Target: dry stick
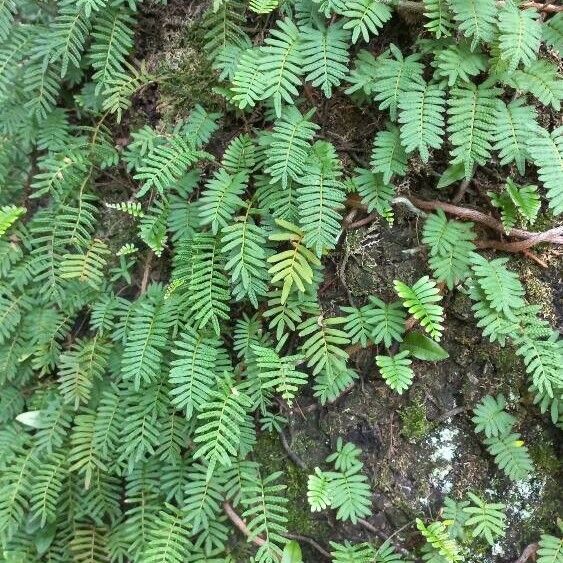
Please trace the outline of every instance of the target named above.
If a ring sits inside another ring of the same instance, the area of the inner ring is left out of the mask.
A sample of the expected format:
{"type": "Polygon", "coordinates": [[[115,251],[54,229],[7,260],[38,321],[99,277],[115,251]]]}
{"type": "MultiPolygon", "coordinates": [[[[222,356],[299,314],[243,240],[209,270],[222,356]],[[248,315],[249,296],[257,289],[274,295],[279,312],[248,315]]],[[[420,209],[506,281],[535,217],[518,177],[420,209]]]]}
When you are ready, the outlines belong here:
{"type": "Polygon", "coordinates": [[[284,449],[290,459],[298,466],[302,469],[306,470],[307,466],[303,460],[294,452],[291,449],[284,432],[279,432],[281,442],[284,449]]]}
{"type": "Polygon", "coordinates": [[[514,242],[488,241],[483,241],[478,245],[482,248],[493,248],[498,250],[502,250],[510,252],[523,252],[532,247],[543,242],[554,242],[558,241],[557,244],[563,244],[563,240],[560,242],[557,240],[563,238],[559,235],[563,235],[563,226],[561,227],[557,227],[530,237],[525,240],[514,242]]]}
{"type": "MultiPolygon", "coordinates": [[[[225,501],[223,504],[224,511],[235,527],[253,543],[259,547],[264,545],[268,542],[260,536],[252,536],[246,524],[229,503],[225,501]]],[[[288,538],[304,541],[308,543],[327,558],[330,558],[330,554],[316,542],[311,538],[297,534],[285,533],[284,536],[288,538]]]]}
{"type": "Polygon", "coordinates": [[[152,262],[154,255],[150,249],[145,263],[145,266],[139,292],[139,295],[143,295],[146,291],[150,275],[152,262]]]}
{"type": "Polygon", "coordinates": [[[540,546],[536,543],[532,543],[525,548],[522,554],[514,563],[526,563],[530,558],[534,557],[539,547],[540,546]]]}

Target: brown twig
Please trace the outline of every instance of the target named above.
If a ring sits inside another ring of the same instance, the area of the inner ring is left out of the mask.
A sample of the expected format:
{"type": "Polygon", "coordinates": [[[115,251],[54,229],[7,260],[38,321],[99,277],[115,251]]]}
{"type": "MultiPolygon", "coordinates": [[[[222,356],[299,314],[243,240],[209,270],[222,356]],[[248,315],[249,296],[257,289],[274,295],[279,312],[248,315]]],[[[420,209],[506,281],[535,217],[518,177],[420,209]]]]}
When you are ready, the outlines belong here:
{"type": "Polygon", "coordinates": [[[279,432],[281,442],[284,449],[290,459],[298,466],[302,469],[306,470],[307,466],[303,460],[292,450],[283,431],[279,432]]]}
{"type": "MultiPolygon", "coordinates": [[[[522,4],[520,7],[524,9],[531,8],[535,9],[541,12],[554,13],[563,12],[563,6],[559,6],[549,3],[529,1],[522,4]]],[[[423,12],[425,8],[423,1],[401,0],[387,2],[401,9],[413,12],[423,12]]],[[[497,2],[497,6],[502,7],[506,4],[502,0],[497,2]]]]}
{"type": "Polygon", "coordinates": [[[492,248],[509,252],[523,252],[536,245],[545,242],[549,242],[557,244],[563,244],[563,226],[540,233],[535,234],[521,241],[512,242],[490,241],[481,241],[477,243],[480,248],[492,248]]]}
{"type": "MultiPolygon", "coordinates": [[[[252,536],[245,522],[236,512],[228,502],[224,502],[223,507],[224,511],[235,527],[253,543],[259,547],[265,545],[267,542],[262,536],[252,536]]],[[[284,536],[290,539],[294,539],[300,541],[305,541],[325,557],[330,559],[330,554],[313,539],[302,535],[290,533],[285,533],[284,536]]]]}
{"type": "Polygon", "coordinates": [[[471,180],[464,179],[460,184],[453,198],[452,197],[452,202],[453,204],[457,204],[461,202],[471,182],[471,180]]]}
{"type": "Polygon", "coordinates": [[[142,280],[139,291],[139,295],[143,295],[147,288],[149,280],[151,269],[152,261],[154,256],[153,252],[149,250],[145,263],[142,280]]]}
{"type": "Polygon", "coordinates": [[[371,213],[371,214],[364,218],[360,220],[354,222],[350,224],[345,228],[348,230],[354,230],[362,227],[371,223],[377,219],[379,215],[376,213],[371,213]]]}
{"type": "Polygon", "coordinates": [[[471,407],[467,406],[463,406],[461,407],[457,407],[445,412],[437,417],[437,418],[431,421],[434,423],[441,422],[447,420],[452,417],[467,411],[471,410],[471,407]]]}
{"type": "Polygon", "coordinates": [[[513,563],[526,563],[530,558],[534,557],[537,552],[539,545],[536,543],[532,543],[526,547],[522,553],[522,555],[513,563]]]}
{"type": "Polygon", "coordinates": [[[257,546],[261,546],[267,543],[265,539],[260,536],[252,536],[245,523],[228,502],[223,502],[223,509],[225,513],[231,521],[235,527],[257,546]]]}
{"type": "Polygon", "coordinates": [[[537,256],[528,250],[524,250],[523,253],[526,257],[534,261],[540,266],[546,269],[549,267],[547,263],[537,256]]]}
{"type": "Polygon", "coordinates": [[[290,539],[294,539],[294,540],[306,542],[325,557],[330,560],[331,558],[331,554],[316,542],[316,541],[309,537],[298,534],[289,533],[285,533],[284,536],[290,539]]]}

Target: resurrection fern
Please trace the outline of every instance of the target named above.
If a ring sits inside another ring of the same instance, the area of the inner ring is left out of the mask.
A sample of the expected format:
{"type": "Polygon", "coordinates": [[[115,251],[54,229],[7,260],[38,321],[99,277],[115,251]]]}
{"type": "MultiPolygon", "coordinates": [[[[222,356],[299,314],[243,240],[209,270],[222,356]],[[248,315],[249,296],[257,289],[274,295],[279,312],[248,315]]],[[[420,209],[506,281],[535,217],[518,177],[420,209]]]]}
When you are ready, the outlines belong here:
{"type": "Polygon", "coordinates": [[[399,296],[403,301],[403,305],[415,319],[417,319],[433,339],[440,341],[443,329],[443,307],[436,304],[441,300],[441,296],[435,282],[427,276],[421,278],[411,287],[397,280],[394,281],[395,290],[399,296]]]}
{"type": "MultiPolygon", "coordinates": [[[[483,336],[521,360],[529,388],[514,395],[498,376],[509,405],[482,372],[483,397],[468,415],[492,460],[510,480],[528,480],[543,453],[522,441],[542,437],[544,423],[563,424],[562,344],[548,307],[528,303],[524,286],[504,252],[542,241],[520,255],[556,267],[558,232],[550,216],[563,212],[563,130],[557,122],[563,91],[557,57],[563,50],[563,19],[552,4],[486,0],[215,0],[178,18],[164,0],[87,0],[48,2],[0,0],[0,550],[2,561],[231,562],[247,559],[259,563],[317,560],[314,543],[302,548],[291,538],[310,533],[308,521],[294,517],[305,494],[284,456],[317,424],[311,414],[321,405],[320,426],[334,434],[336,420],[350,442],[328,435],[334,447],[323,468],[315,467],[319,445],[306,443],[307,499],[312,511],[333,511],[337,526],[325,541],[335,563],[457,562],[466,557],[488,558],[482,547],[500,541],[506,528],[505,507],[479,491],[435,505],[437,481],[418,472],[416,485],[430,486],[428,512],[443,519],[417,525],[420,542],[407,530],[382,542],[349,543],[343,534],[355,525],[378,526],[372,510],[378,471],[385,475],[408,434],[408,416],[390,444],[380,418],[400,406],[412,385],[429,401],[448,371],[453,394],[472,388],[452,362],[437,371],[434,362],[458,354],[460,365],[483,356],[476,338],[463,338],[447,352],[437,343],[446,329],[455,336],[470,307],[483,336]],[[379,382],[363,415],[356,408],[379,374],[396,396],[389,404],[379,382]],[[535,417],[533,433],[518,419],[522,409],[535,406],[544,417],[535,417]],[[393,283],[400,300],[391,300],[390,271],[415,283],[393,283]],[[375,473],[373,454],[388,449],[375,473]],[[370,447],[365,461],[358,440],[370,447]]],[[[529,530],[540,563],[560,563],[563,557],[548,496],[541,521],[529,530]]],[[[507,506],[516,538],[522,526],[513,507],[507,506]]],[[[490,462],[483,481],[498,479],[499,470],[490,462]]],[[[504,558],[517,559],[516,546],[506,544],[504,558]]],[[[518,504],[523,488],[519,483],[511,493],[518,504]]],[[[468,460],[454,458],[454,474],[468,460]]]]}

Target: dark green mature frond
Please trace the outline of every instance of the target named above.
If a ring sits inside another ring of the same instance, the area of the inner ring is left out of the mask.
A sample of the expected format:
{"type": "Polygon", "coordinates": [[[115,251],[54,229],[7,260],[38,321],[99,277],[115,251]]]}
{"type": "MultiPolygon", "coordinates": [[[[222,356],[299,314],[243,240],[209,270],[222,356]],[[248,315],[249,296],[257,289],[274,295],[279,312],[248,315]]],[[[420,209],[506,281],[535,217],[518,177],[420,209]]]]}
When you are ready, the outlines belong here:
{"type": "Polygon", "coordinates": [[[47,523],[51,523],[56,519],[59,505],[61,499],[64,481],[68,478],[67,472],[68,470],[66,456],[61,453],[53,453],[46,457],[38,467],[33,479],[33,487],[30,494],[30,510],[32,518],[39,522],[42,528],[47,523]]]}
{"type": "Polygon", "coordinates": [[[421,57],[417,53],[404,57],[399,49],[394,44],[390,44],[390,53],[385,53],[377,58],[377,63],[372,90],[375,95],[373,100],[380,102],[378,106],[380,110],[388,109],[392,120],[396,120],[399,101],[403,94],[408,91],[412,83],[422,81],[423,66],[419,61],[421,57]]]}
{"type": "Polygon", "coordinates": [[[290,18],[276,22],[277,28],[272,28],[269,35],[265,40],[262,49],[263,53],[259,61],[259,67],[264,76],[265,88],[261,99],[273,99],[276,116],[282,118],[282,101],[289,104],[294,104],[293,98],[299,94],[296,86],[300,86],[303,69],[302,38],[300,32],[290,18]]]}
{"type": "Polygon", "coordinates": [[[539,21],[539,13],[533,9],[521,9],[516,5],[508,3],[499,13],[498,25],[500,30],[499,43],[501,59],[508,62],[508,70],[513,71],[521,64],[526,67],[536,60],[542,37],[542,27],[539,21]]]}
{"type": "Polygon", "coordinates": [[[256,48],[248,49],[242,54],[236,67],[232,81],[232,91],[233,95],[231,99],[239,108],[243,110],[247,107],[254,107],[257,101],[262,99],[267,84],[266,77],[261,70],[261,62],[263,58],[263,52],[256,48]]]}
{"type": "Polygon", "coordinates": [[[200,333],[187,324],[180,334],[180,339],[174,342],[175,348],[172,353],[178,358],[172,362],[169,377],[171,387],[169,392],[172,404],[178,409],[182,409],[189,420],[196,411],[200,411],[207,402],[216,383],[216,376],[214,369],[219,347],[219,341],[215,338],[200,333]]]}
{"type": "Polygon", "coordinates": [[[410,89],[402,95],[399,101],[399,117],[401,142],[407,154],[417,149],[423,162],[427,162],[430,156],[429,148],[438,149],[442,146],[445,121],[443,116],[445,109],[445,91],[438,85],[417,82],[412,83],[410,89]]]}
{"type": "Polygon", "coordinates": [[[450,6],[459,30],[467,37],[472,39],[472,49],[482,42],[490,42],[495,38],[497,15],[497,4],[492,0],[450,0],[450,6]]]}
{"type": "Polygon", "coordinates": [[[464,223],[447,219],[445,213],[440,209],[434,214],[430,215],[424,225],[422,241],[430,246],[430,253],[429,264],[432,269],[437,280],[446,282],[448,288],[452,289],[456,283],[462,281],[469,275],[472,258],[475,248],[473,242],[475,235],[472,229],[472,223],[464,223]]]}
{"type": "Polygon", "coordinates": [[[275,122],[271,140],[266,152],[267,158],[265,164],[265,170],[271,177],[270,183],[281,181],[282,188],[286,189],[290,180],[297,180],[301,177],[311,142],[319,126],[309,120],[315,112],[312,110],[303,115],[297,108],[290,106],[286,110],[281,118],[275,122]]]}
{"type": "Polygon", "coordinates": [[[495,115],[495,128],[493,137],[494,149],[499,152],[502,166],[514,162],[522,176],[525,172],[525,164],[529,157],[528,142],[538,128],[536,120],[537,116],[535,108],[526,104],[524,99],[518,98],[506,105],[502,100],[498,100],[495,115]]]}
{"type": "Polygon", "coordinates": [[[424,16],[429,20],[425,23],[425,27],[439,39],[442,37],[449,37],[451,34],[453,26],[452,17],[447,0],[424,0],[424,16]]]}
{"type": "Polygon", "coordinates": [[[388,129],[377,133],[374,140],[370,163],[373,172],[383,174],[383,183],[388,184],[394,174],[402,176],[406,173],[407,167],[407,157],[404,146],[401,142],[401,137],[400,130],[396,127],[392,125],[388,125],[388,129]]]}
{"type": "Polygon", "coordinates": [[[471,83],[461,88],[454,88],[451,93],[453,97],[448,100],[448,131],[453,148],[451,154],[453,158],[452,164],[464,163],[466,179],[470,178],[475,164],[484,165],[490,155],[495,124],[495,111],[499,89],[489,87],[486,83],[478,86],[471,83]]]}
{"type": "Polygon", "coordinates": [[[300,186],[297,190],[297,203],[300,220],[300,225],[304,233],[303,242],[308,248],[314,249],[319,258],[328,250],[335,248],[340,234],[342,217],[339,211],[344,208],[345,192],[344,185],[340,179],[341,173],[341,163],[333,146],[329,143],[322,141],[318,141],[313,148],[311,156],[303,168],[303,175],[299,180],[300,186]]]}
{"type": "Polygon", "coordinates": [[[211,224],[211,232],[215,235],[223,228],[227,226],[231,218],[244,203],[240,196],[243,194],[247,186],[248,176],[245,170],[232,175],[228,173],[223,169],[219,169],[214,175],[206,184],[199,201],[199,216],[201,225],[211,224]]]}
{"type": "Polygon", "coordinates": [[[303,59],[303,73],[307,73],[304,80],[311,82],[314,87],[320,87],[327,99],[331,97],[333,88],[338,86],[348,73],[347,65],[349,61],[348,46],[349,32],[342,28],[341,24],[337,23],[322,29],[306,28],[302,30],[304,38],[301,50],[303,59]]]}
{"type": "Polygon", "coordinates": [[[343,8],[338,12],[348,20],[344,25],[344,29],[352,29],[352,42],[356,43],[361,36],[365,42],[369,42],[371,35],[378,35],[380,28],[392,17],[391,8],[378,0],[349,0],[343,3],[343,8]]]}

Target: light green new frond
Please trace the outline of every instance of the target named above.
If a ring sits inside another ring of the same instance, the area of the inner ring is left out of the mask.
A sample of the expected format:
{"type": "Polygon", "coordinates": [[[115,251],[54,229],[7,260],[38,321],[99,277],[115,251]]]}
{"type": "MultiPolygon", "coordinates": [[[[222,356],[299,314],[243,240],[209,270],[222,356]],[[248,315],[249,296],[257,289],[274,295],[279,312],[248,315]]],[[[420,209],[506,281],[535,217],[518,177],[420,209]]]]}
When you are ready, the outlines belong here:
{"type": "Polygon", "coordinates": [[[148,541],[142,555],[142,560],[148,563],[184,563],[191,550],[192,546],[190,539],[192,532],[185,520],[185,515],[182,510],[167,503],[165,508],[159,512],[148,534],[148,541]]]}
{"type": "Polygon", "coordinates": [[[511,73],[505,73],[501,77],[504,82],[515,89],[533,95],[542,105],[553,107],[556,111],[560,111],[563,97],[563,79],[559,73],[557,67],[549,61],[544,59],[539,59],[529,64],[526,68],[517,70],[511,73]]]}
{"type": "Polygon", "coordinates": [[[478,254],[474,254],[472,267],[475,277],[475,281],[481,288],[490,304],[496,311],[501,312],[510,320],[516,320],[516,313],[524,304],[523,296],[524,290],[517,274],[507,269],[504,265],[510,260],[507,258],[499,258],[488,261],[478,254]]]}
{"type": "Polygon", "coordinates": [[[301,175],[311,146],[311,142],[319,126],[309,121],[315,110],[310,111],[304,115],[295,107],[289,106],[285,111],[282,117],[275,122],[272,135],[272,140],[266,151],[267,158],[265,170],[271,177],[270,183],[281,181],[282,188],[287,189],[289,180],[298,180],[301,175]]]}
{"type": "Polygon", "coordinates": [[[108,358],[111,350],[111,345],[96,336],[91,339],[77,340],[71,349],[61,354],[59,361],[59,375],[58,379],[59,389],[65,403],[72,403],[76,411],[81,404],[88,404],[93,387],[102,380],[106,370],[108,358]]]}
{"type": "Polygon", "coordinates": [[[348,65],[349,59],[348,48],[349,32],[343,29],[341,25],[337,23],[320,30],[306,27],[303,31],[304,38],[301,50],[303,58],[303,73],[307,73],[305,80],[309,82],[315,87],[320,87],[327,99],[332,96],[332,88],[338,86],[348,73],[348,65]]]}
{"type": "MultiPolygon", "coordinates": [[[[183,119],[175,125],[173,133],[184,138],[196,149],[200,149],[209,142],[212,136],[219,128],[218,120],[222,117],[222,114],[217,112],[209,112],[199,104],[196,104],[194,108],[186,119],[183,119]]],[[[181,180],[189,178],[193,178],[193,171],[192,174],[182,176],[181,180]]],[[[199,153],[209,158],[213,158],[205,153],[199,153]]]]}
{"type": "Polygon", "coordinates": [[[147,211],[141,218],[138,231],[139,237],[158,257],[160,257],[166,245],[167,239],[167,222],[170,212],[170,208],[168,200],[164,199],[155,199],[147,211]]]}
{"type": "Polygon", "coordinates": [[[337,471],[345,471],[355,466],[358,462],[362,452],[362,450],[353,443],[349,442],[344,443],[341,437],[338,437],[336,445],[336,450],[328,456],[327,455],[326,461],[330,463],[334,463],[334,466],[337,471]]]}
{"type": "Polygon", "coordinates": [[[244,203],[240,196],[243,194],[247,186],[248,177],[246,172],[239,172],[233,175],[227,173],[224,169],[219,169],[214,175],[206,184],[198,203],[200,223],[204,225],[210,224],[212,233],[215,235],[224,227],[228,225],[231,218],[244,203]]]}
{"type": "Polygon", "coordinates": [[[399,104],[400,139],[406,153],[418,150],[423,162],[427,162],[430,156],[429,148],[439,149],[443,143],[445,100],[445,92],[439,85],[422,83],[412,82],[411,88],[400,97],[399,104]]]}
{"type": "Polygon", "coordinates": [[[379,0],[349,0],[343,3],[343,9],[338,11],[348,20],[344,25],[344,29],[352,29],[352,42],[356,43],[361,36],[365,42],[370,42],[370,36],[378,35],[380,28],[391,18],[392,14],[391,8],[379,0]]]}
{"type": "Polygon", "coordinates": [[[280,357],[273,349],[255,345],[251,345],[257,366],[259,376],[261,380],[261,386],[265,389],[275,389],[288,404],[291,407],[294,398],[295,398],[300,387],[306,384],[308,378],[307,374],[297,370],[296,366],[302,361],[301,357],[297,355],[280,357]]]}
{"type": "Polygon", "coordinates": [[[354,524],[361,518],[371,515],[372,493],[366,476],[361,471],[363,464],[358,461],[346,471],[330,473],[330,481],[328,487],[328,493],[331,500],[331,507],[337,511],[336,516],[337,520],[349,520],[354,524]]]}
{"type": "Polygon", "coordinates": [[[313,266],[320,266],[320,262],[314,253],[305,247],[303,240],[304,234],[298,227],[280,219],[276,219],[276,224],[283,230],[276,232],[268,237],[273,241],[286,241],[290,244],[291,248],[270,256],[267,260],[272,265],[268,271],[272,276],[271,283],[276,284],[283,281],[281,299],[282,305],[286,302],[290,293],[295,285],[300,292],[304,293],[306,289],[305,284],[312,285],[314,275],[313,266]]]}
{"type": "Polygon", "coordinates": [[[460,547],[454,539],[450,538],[447,527],[444,523],[439,521],[433,522],[427,526],[417,517],[416,522],[417,528],[425,539],[431,551],[437,554],[443,558],[444,563],[454,563],[464,560],[460,547]]]}
{"type": "Polygon", "coordinates": [[[467,41],[463,41],[458,44],[449,45],[444,49],[439,50],[434,59],[432,66],[436,68],[435,77],[447,79],[448,86],[452,87],[459,81],[466,82],[470,82],[471,77],[479,75],[487,66],[487,59],[479,50],[471,50],[470,46],[467,41]]]}
{"type": "Polygon", "coordinates": [[[453,158],[452,164],[463,163],[465,168],[465,178],[470,179],[475,164],[484,165],[489,158],[492,147],[493,132],[495,125],[495,111],[499,89],[491,88],[485,83],[479,86],[472,84],[459,88],[454,88],[451,92],[452,96],[448,101],[448,131],[453,148],[451,154],[453,158]]]}
{"type": "Polygon", "coordinates": [[[495,111],[495,122],[493,138],[494,150],[499,152],[500,164],[505,165],[514,162],[520,174],[524,176],[526,160],[530,158],[527,145],[531,137],[537,129],[537,113],[534,107],[526,105],[524,98],[518,98],[507,104],[500,99],[497,103],[497,107],[495,111]]]}
{"type": "Polygon", "coordinates": [[[248,482],[243,489],[243,496],[242,503],[245,509],[241,516],[246,520],[249,533],[249,541],[259,536],[265,540],[264,545],[260,546],[255,557],[257,563],[273,563],[281,559],[282,548],[288,540],[284,536],[287,531],[286,527],[287,519],[287,497],[284,492],[287,486],[277,483],[283,472],[276,472],[263,478],[259,476],[254,482],[248,482]]]}
{"type": "Polygon", "coordinates": [[[199,412],[209,399],[212,390],[216,383],[216,375],[214,370],[219,344],[217,340],[198,332],[187,324],[179,335],[180,339],[174,342],[175,348],[173,352],[176,358],[171,364],[172,368],[169,374],[171,404],[184,411],[187,419],[191,419],[195,411],[199,412]]]}
{"type": "Polygon", "coordinates": [[[65,455],[61,453],[53,453],[44,458],[38,467],[33,479],[33,485],[30,495],[30,511],[32,518],[37,520],[42,528],[47,523],[53,522],[57,518],[59,504],[62,496],[63,483],[67,476],[68,469],[65,455]]]}
{"type": "Polygon", "coordinates": [[[132,201],[123,201],[125,202],[109,203],[104,204],[109,208],[117,210],[132,216],[133,217],[144,217],[144,212],[140,202],[132,201]]]}
{"type": "Polygon", "coordinates": [[[297,190],[297,204],[301,227],[304,233],[303,243],[309,248],[314,249],[319,259],[326,250],[334,249],[340,236],[342,216],[339,211],[344,208],[344,201],[346,196],[344,186],[339,178],[341,174],[341,164],[337,154],[332,145],[324,141],[318,141],[313,148],[313,154],[303,168],[303,175],[299,180],[300,186],[297,190]]]}
{"type": "Polygon", "coordinates": [[[407,155],[401,141],[400,129],[392,125],[388,125],[388,129],[377,133],[374,139],[370,162],[373,172],[383,174],[383,183],[388,184],[394,174],[401,176],[405,175],[407,168],[407,155]]]}
{"type": "Polygon", "coordinates": [[[526,478],[533,470],[533,465],[527,448],[521,439],[520,434],[510,432],[497,437],[493,436],[489,438],[485,439],[484,443],[487,447],[488,452],[495,457],[495,462],[506,474],[511,480],[516,481],[526,478]]]}
{"type": "Polygon", "coordinates": [[[369,297],[370,301],[369,308],[366,313],[372,327],[371,340],[376,344],[384,343],[385,347],[389,348],[393,342],[401,342],[405,329],[405,325],[406,315],[402,307],[401,303],[397,302],[388,304],[376,297],[369,297]]]}
{"type": "Polygon", "coordinates": [[[249,6],[250,10],[256,13],[261,14],[268,14],[277,8],[279,4],[279,0],[249,0],[249,6]]]}
{"type": "Polygon", "coordinates": [[[450,0],[450,6],[453,11],[458,30],[465,36],[472,39],[472,48],[474,48],[481,42],[491,42],[494,38],[496,33],[497,11],[497,6],[495,0],[450,0]]]}
{"type": "Polygon", "coordinates": [[[84,254],[65,254],[60,264],[59,276],[63,279],[74,279],[86,283],[96,290],[103,284],[104,276],[103,270],[106,264],[106,257],[109,253],[107,245],[102,241],[95,239],[84,254]]]}
{"type": "Polygon", "coordinates": [[[154,187],[161,195],[177,182],[185,173],[188,168],[207,154],[196,151],[190,143],[177,134],[171,138],[164,144],[153,145],[145,157],[134,178],[143,182],[135,197],[141,197],[154,187]]]}
{"type": "Polygon", "coordinates": [[[421,324],[431,337],[438,341],[441,339],[443,328],[443,307],[436,304],[441,300],[441,296],[435,281],[430,279],[427,275],[421,278],[411,287],[397,280],[393,281],[396,293],[403,299],[403,305],[421,324]]]}
{"type": "Polygon", "coordinates": [[[198,425],[195,432],[194,441],[197,448],[193,455],[194,460],[202,458],[208,463],[207,472],[208,479],[214,473],[217,464],[228,467],[232,465],[232,460],[237,456],[241,437],[241,425],[246,416],[246,410],[251,406],[248,397],[237,388],[229,377],[225,377],[218,385],[217,389],[212,389],[205,404],[201,404],[201,412],[197,415],[198,425]]]}
{"type": "Polygon", "coordinates": [[[437,280],[446,282],[448,288],[452,289],[456,283],[463,280],[470,272],[471,261],[475,246],[472,241],[476,238],[472,228],[472,223],[462,222],[447,219],[445,213],[440,209],[434,214],[430,215],[424,225],[422,242],[430,246],[430,253],[429,264],[437,280]]]}
{"type": "Polygon", "coordinates": [[[514,417],[505,411],[506,401],[503,395],[499,394],[496,398],[489,395],[485,396],[476,406],[474,410],[474,416],[472,420],[475,425],[475,433],[484,432],[487,438],[494,437],[508,433],[512,428],[516,421],[514,417]]]}
{"type": "Polygon", "coordinates": [[[399,101],[402,95],[408,91],[413,82],[422,81],[422,75],[424,67],[419,61],[421,57],[417,52],[404,58],[399,49],[394,44],[390,44],[390,57],[387,52],[377,58],[374,75],[374,81],[371,89],[375,95],[373,100],[380,102],[378,106],[380,110],[388,109],[391,120],[395,121],[397,117],[397,110],[399,101]]]}
{"type": "Polygon", "coordinates": [[[233,94],[232,102],[236,104],[238,108],[243,110],[247,107],[254,107],[257,101],[262,99],[267,83],[266,78],[261,69],[261,62],[263,58],[263,52],[256,48],[252,49],[247,49],[241,56],[236,68],[232,81],[232,85],[231,89],[233,94]]]}
{"type": "Polygon", "coordinates": [[[369,170],[361,168],[356,168],[354,177],[352,178],[352,182],[356,190],[362,199],[362,203],[367,206],[368,213],[375,211],[384,218],[386,219],[389,224],[392,224],[394,219],[391,203],[395,195],[394,187],[388,183],[384,182],[382,174],[376,174],[369,170]]]}
{"type": "Polygon", "coordinates": [[[371,310],[371,306],[368,304],[360,308],[354,307],[339,307],[343,312],[347,314],[345,318],[346,323],[343,328],[343,329],[349,336],[351,343],[355,344],[359,343],[363,347],[365,347],[371,339],[371,333],[374,328],[368,315],[371,310]]]}
{"type": "Polygon", "coordinates": [[[563,213],[563,127],[558,127],[550,134],[544,129],[539,129],[536,134],[532,134],[529,139],[527,147],[533,159],[535,165],[538,169],[538,175],[546,189],[550,207],[556,215],[563,213]]]}
{"type": "Polygon", "coordinates": [[[192,313],[192,318],[197,324],[197,329],[202,330],[210,324],[218,336],[221,331],[220,321],[229,319],[229,284],[228,279],[224,272],[224,261],[220,249],[220,239],[207,233],[198,233],[192,244],[192,253],[190,264],[192,269],[190,278],[187,282],[186,302],[192,313]]]}
{"type": "Polygon", "coordinates": [[[380,370],[382,378],[391,389],[401,394],[411,386],[414,376],[414,372],[410,366],[413,362],[409,358],[409,351],[407,350],[392,356],[376,356],[376,363],[380,370]]]}
{"type": "Polygon", "coordinates": [[[315,469],[315,473],[308,476],[307,487],[307,499],[312,512],[318,512],[331,506],[330,488],[330,474],[322,471],[317,467],[315,469]]]}
{"type": "Polygon", "coordinates": [[[424,16],[429,20],[425,23],[424,27],[434,34],[436,38],[449,37],[451,34],[453,26],[452,18],[447,1],[445,0],[424,0],[424,16]]]}
{"type": "Polygon", "coordinates": [[[263,54],[259,62],[260,71],[264,74],[265,89],[262,95],[262,99],[273,99],[276,116],[280,118],[282,114],[282,101],[288,104],[293,104],[293,98],[299,94],[296,86],[300,86],[303,72],[302,39],[300,32],[290,18],[276,22],[277,27],[271,29],[270,34],[265,40],[262,48],[263,54]]]}
{"type": "Polygon", "coordinates": [[[537,186],[531,185],[523,186],[519,186],[509,177],[505,186],[506,192],[509,197],[521,216],[524,222],[529,224],[533,224],[537,217],[541,204],[537,186]]]}
{"type": "Polygon", "coordinates": [[[463,509],[464,512],[470,516],[464,524],[472,529],[472,537],[484,537],[490,545],[493,545],[498,537],[503,537],[506,525],[505,505],[500,503],[488,503],[480,498],[472,492],[467,493],[473,504],[463,509]]]}
{"type": "Polygon", "coordinates": [[[13,205],[5,205],[0,207],[0,237],[6,233],[8,229],[18,221],[20,217],[24,215],[28,211],[24,208],[13,205]]]}
{"type": "Polygon", "coordinates": [[[542,26],[539,20],[539,12],[534,9],[521,9],[516,5],[508,3],[499,13],[498,25],[500,30],[499,43],[501,59],[508,62],[508,72],[513,71],[521,64],[526,67],[536,60],[542,37],[542,26]]]}
{"type": "Polygon", "coordinates": [[[539,548],[537,552],[538,559],[537,563],[563,563],[563,539],[546,534],[542,534],[539,543],[539,548]]]}

